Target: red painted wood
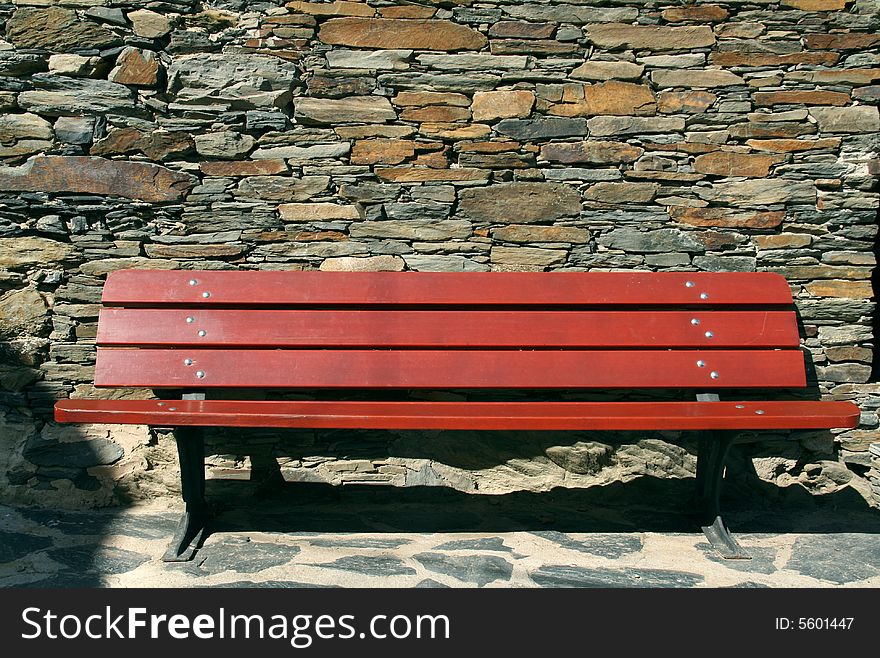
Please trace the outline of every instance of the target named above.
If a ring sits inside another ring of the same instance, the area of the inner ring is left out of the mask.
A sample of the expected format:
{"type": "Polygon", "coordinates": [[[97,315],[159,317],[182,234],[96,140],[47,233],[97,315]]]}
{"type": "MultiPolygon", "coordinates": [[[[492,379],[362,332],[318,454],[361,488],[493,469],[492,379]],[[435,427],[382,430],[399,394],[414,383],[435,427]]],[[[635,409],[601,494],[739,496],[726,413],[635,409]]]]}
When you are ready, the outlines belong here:
{"type": "Polygon", "coordinates": [[[197,425],[202,426],[318,428],[534,430],[700,430],[795,429],[856,427],[860,409],[850,402],[782,401],[744,402],[665,402],[647,403],[625,402],[598,403],[594,402],[414,402],[241,401],[63,400],[56,403],[55,416],[58,422],[142,424],[161,426],[197,425]]]}
{"type": "Polygon", "coordinates": [[[527,347],[797,347],[799,342],[795,313],[790,311],[751,311],[747,312],[703,311],[684,312],[474,311],[231,310],[126,309],[106,308],[101,311],[96,342],[103,346],[296,347],[527,347]]]}
{"type": "Polygon", "coordinates": [[[797,350],[740,351],[652,350],[637,351],[525,350],[466,351],[408,350],[216,350],[99,348],[94,379],[97,386],[169,387],[362,388],[648,388],[671,387],[720,388],[751,387],[801,387],[806,384],[802,353],[797,350]],[[697,367],[698,360],[705,361],[705,367],[697,367]],[[185,365],[185,359],[192,359],[192,365],[185,365]]]}
{"type": "Polygon", "coordinates": [[[502,305],[692,305],[705,306],[791,304],[790,287],[783,277],[774,273],[589,272],[493,273],[350,272],[278,271],[177,271],[121,270],[109,274],[103,290],[103,303],[116,306],[209,305],[277,306],[282,305],[475,305],[479,306],[502,305]]]}

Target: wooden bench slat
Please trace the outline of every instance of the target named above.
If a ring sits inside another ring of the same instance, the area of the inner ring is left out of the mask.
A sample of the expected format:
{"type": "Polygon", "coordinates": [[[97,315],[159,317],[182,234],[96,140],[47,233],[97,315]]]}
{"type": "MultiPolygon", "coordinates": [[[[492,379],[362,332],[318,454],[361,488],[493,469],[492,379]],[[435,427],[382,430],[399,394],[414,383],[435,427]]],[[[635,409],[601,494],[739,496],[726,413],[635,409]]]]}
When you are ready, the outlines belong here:
{"type": "Polygon", "coordinates": [[[780,401],[742,402],[610,402],[476,402],[248,401],[62,400],[56,405],[56,419],[60,422],[144,424],[158,426],[214,426],[320,428],[534,430],[745,430],[856,427],[859,416],[859,408],[849,402],[780,401]]]}
{"type": "Polygon", "coordinates": [[[127,309],[109,308],[101,310],[96,343],[107,346],[284,347],[527,347],[700,347],[795,347],[800,343],[794,311],[587,312],[577,311],[426,311],[312,310],[127,309]]]}
{"type": "Polygon", "coordinates": [[[235,305],[259,306],[372,305],[564,305],[685,305],[712,306],[773,304],[786,305],[792,302],[790,288],[782,276],[771,273],[594,272],[482,273],[352,272],[202,271],[198,272],[121,270],[109,274],[103,290],[103,303],[116,306],[235,305]]]}
{"type": "Polygon", "coordinates": [[[768,387],[802,387],[806,385],[802,353],[798,350],[718,350],[710,351],[688,350],[601,351],[569,350],[272,350],[153,349],[99,348],[95,374],[95,385],[164,388],[262,387],[267,388],[588,388],[654,388],[677,387],[711,388],[768,387]]]}

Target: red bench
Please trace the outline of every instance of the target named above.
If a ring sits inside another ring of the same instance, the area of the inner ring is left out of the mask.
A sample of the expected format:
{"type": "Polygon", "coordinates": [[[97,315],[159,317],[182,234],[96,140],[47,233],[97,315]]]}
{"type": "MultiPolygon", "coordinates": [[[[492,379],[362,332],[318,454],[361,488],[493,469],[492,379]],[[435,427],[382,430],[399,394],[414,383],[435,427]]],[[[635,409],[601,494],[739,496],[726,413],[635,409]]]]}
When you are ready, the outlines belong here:
{"type": "Polygon", "coordinates": [[[739,430],[765,430],[856,427],[860,410],[848,401],[718,399],[717,390],[804,388],[807,379],[790,288],[781,276],[765,273],[361,273],[128,270],[111,273],[105,284],[97,337],[96,386],[160,388],[163,400],[59,400],[55,420],[67,423],[124,423],[176,428],[185,512],[164,560],[189,560],[203,537],[206,521],[203,427],[240,427],[531,430],[692,430],[700,433],[696,482],[702,529],[723,556],[745,556],[720,519],[718,499],[725,457],[739,430]],[[639,402],[276,401],[208,399],[212,391],[225,388],[370,389],[673,389],[679,400],[639,402]]]}

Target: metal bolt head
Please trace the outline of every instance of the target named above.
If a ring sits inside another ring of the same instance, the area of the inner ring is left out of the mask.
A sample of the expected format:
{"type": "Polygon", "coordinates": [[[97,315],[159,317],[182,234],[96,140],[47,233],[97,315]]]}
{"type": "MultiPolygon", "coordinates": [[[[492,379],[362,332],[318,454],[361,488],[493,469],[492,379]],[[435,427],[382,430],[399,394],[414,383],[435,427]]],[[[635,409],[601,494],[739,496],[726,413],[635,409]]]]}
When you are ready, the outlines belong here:
{"type": "Polygon", "coordinates": [[[187,323],[192,323],[194,322],[194,318],[192,316],[189,316],[185,318],[187,323]]]}
{"type": "Polygon", "coordinates": [[[700,293],[700,299],[707,300],[709,297],[708,293],[702,292],[704,293],[700,293]]]}
{"type": "Polygon", "coordinates": [[[694,318],[690,321],[692,325],[696,326],[700,324],[702,322],[699,320],[700,319],[694,318]]]}
{"type": "Polygon", "coordinates": [[[190,279],[189,281],[189,285],[194,286],[198,284],[198,280],[194,279],[190,279]]]}
{"type": "Polygon", "coordinates": [[[200,370],[196,372],[196,377],[200,379],[204,378],[205,376],[205,372],[200,370]]]}
{"type": "Polygon", "coordinates": [[[710,376],[712,379],[716,379],[720,377],[719,376],[718,372],[714,371],[713,370],[710,374],[710,376]]]}
{"type": "Polygon", "coordinates": [[[211,293],[207,291],[206,291],[202,293],[202,297],[205,298],[209,298],[211,295],[211,293]]]}
{"type": "Polygon", "coordinates": [[[193,360],[188,358],[186,359],[184,359],[184,363],[186,366],[190,366],[193,364],[193,360]]]}
{"type": "Polygon", "coordinates": [[[166,403],[164,402],[158,402],[158,406],[165,406],[166,403]]]}
{"type": "Polygon", "coordinates": [[[198,333],[199,336],[202,337],[206,336],[206,331],[204,330],[199,330],[198,333]]]}
{"type": "Polygon", "coordinates": [[[757,410],[754,412],[758,415],[762,415],[766,412],[763,410],[759,410],[761,409],[757,410]]]}
{"type": "Polygon", "coordinates": [[[691,288],[695,286],[695,283],[692,281],[687,281],[685,284],[686,287],[691,288]]]}
{"type": "Polygon", "coordinates": [[[736,407],[734,408],[739,409],[744,409],[746,405],[738,404],[734,406],[736,407]]]}
{"type": "Polygon", "coordinates": [[[701,360],[698,360],[696,363],[697,366],[701,368],[705,367],[705,361],[701,360]]]}
{"type": "Polygon", "coordinates": [[[178,409],[175,407],[169,407],[168,410],[171,411],[175,411],[178,409]]]}
{"type": "Polygon", "coordinates": [[[712,331],[706,331],[705,334],[706,338],[710,338],[710,339],[714,337],[714,335],[712,331]]]}

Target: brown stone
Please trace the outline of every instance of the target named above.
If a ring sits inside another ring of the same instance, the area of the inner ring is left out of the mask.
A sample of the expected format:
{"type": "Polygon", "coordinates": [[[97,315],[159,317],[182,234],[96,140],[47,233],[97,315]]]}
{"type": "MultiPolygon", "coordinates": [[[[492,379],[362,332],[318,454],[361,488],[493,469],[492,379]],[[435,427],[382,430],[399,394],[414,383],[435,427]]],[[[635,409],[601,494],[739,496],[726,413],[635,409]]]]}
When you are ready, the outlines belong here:
{"type": "Polygon", "coordinates": [[[392,255],[376,255],[378,256],[360,257],[338,257],[328,258],[323,261],[319,268],[322,271],[370,272],[383,271],[402,271],[405,266],[405,261],[398,256],[392,255]]]}
{"type": "Polygon", "coordinates": [[[781,0],[781,5],[805,11],[838,11],[844,9],[846,4],[847,0],[781,0]]]}
{"type": "Polygon", "coordinates": [[[585,141],[572,143],[552,143],[541,146],[541,158],[548,161],[570,164],[581,163],[606,164],[628,163],[636,160],[645,152],[642,148],[622,142],[608,141],[585,141]]]}
{"type": "Polygon", "coordinates": [[[704,175],[695,173],[671,171],[660,171],[645,170],[641,171],[626,171],[626,178],[641,180],[667,181],[686,182],[693,182],[705,179],[704,175]]]}
{"type": "Polygon", "coordinates": [[[729,71],[723,70],[707,70],[657,70],[652,73],[652,80],[658,87],[712,88],[745,84],[743,78],[729,71]]]}
{"type": "Polygon", "coordinates": [[[490,52],[494,55],[519,55],[523,54],[542,55],[555,55],[576,54],[582,50],[576,42],[563,42],[551,40],[507,39],[493,39],[490,44],[490,52]]]}
{"type": "Polygon", "coordinates": [[[548,113],[552,115],[573,117],[574,116],[594,116],[598,115],[613,116],[650,116],[656,114],[657,107],[652,93],[649,86],[617,81],[610,81],[602,83],[585,86],[585,97],[583,101],[578,103],[564,103],[551,106],[548,113]]]}
{"type": "Polygon", "coordinates": [[[409,167],[384,167],[375,169],[375,173],[380,179],[403,183],[410,182],[460,182],[483,181],[488,179],[489,175],[488,171],[467,168],[445,169],[417,168],[409,167]]]}
{"type": "Polygon", "coordinates": [[[479,121],[506,118],[525,118],[529,116],[536,100],[532,91],[517,90],[510,91],[475,92],[471,109],[474,120],[479,121]]]}
{"type": "Polygon", "coordinates": [[[485,187],[462,190],[460,195],[459,211],[463,216],[478,221],[489,223],[503,223],[507,224],[520,223],[548,222],[563,217],[577,216],[581,209],[580,196],[576,188],[562,184],[553,183],[511,182],[485,187]]]}
{"type": "Polygon", "coordinates": [[[364,139],[377,137],[386,138],[403,138],[411,136],[415,133],[415,128],[411,126],[399,125],[379,125],[374,124],[370,125],[336,126],[332,130],[342,139],[364,139]]]}
{"type": "Polygon", "coordinates": [[[658,98],[658,110],[662,113],[674,114],[681,113],[688,113],[695,114],[703,112],[714,104],[717,99],[716,94],[706,91],[687,91],[681,92],[663,91],[658,98]]]}
{"type": "Polygon", "coordinates": [[[86,49],[99,49],[109,47],[120,43],[119,37],[99,24],[88,20],[80,20],[74,11],[57,7],[39,8],[24,7],[16,10],[6,23],[5,39],[18,48],[28,48],[43,49],[55,52],[69,52],[86,49]]]}
{"type": "Polygon", "coordinates": [[[762,250],[791,249],[796,249],[810,246],[813,237],[808,234],[804,234],[782,233],[783,234],[760,235],[754,236],[753,239],[758,248],[762,250]]]}
{"type": "Polygon", "coordinates": [[[132,47],[126,47],[117,58],[116,67],[109,74],[110,81],[122,84],[140,86],[151,86],[156,84],[159,68],[159,64],[155,52],[132,47]]]}
{"type": "Polygon", "coordinates": [[[315,203],[292,203],[282,204],[278,206],[280,218],[285,221],[299,222],[345,220],[354,221],[361,218],[356,207],[351,205],[343,205],[327,202],[319,202],[315,203]]]}
{"type": "Polygon", "coordinates": [[[805,34],[804,41],[807,48],[823,50],[859,50],[871,48],[880,43],[880,34],[873,32],[866,33],[819,33],[805,34]]]}
{"type": "Polygon", "coordinates": [[[177,201],[184,197],[196,180],[190,175],[150,163],[108,160],[103,158],[83,156],[36,156],[20,167],[0,169],[0,190],[13,191],[70,192],[115,196],[154,202],[177,201]]]}
{"type": "Polygon", "coordinates": [[[165,259],[157,259],[142,257],[134,257],[130,258],[108,258],[85,262],[80,265],[80,272],[90,276],[103,276],[111,272],[124,269],[155,269],[159,270],[172,269],[179,269],[179,264],[177,261],[165,259]]]}
{"type": "Polygon", "coordinates": [[[564,263],[568,254],[565,250],[536,248],[532,247],[515,247],[493,246],[490,252],[490,259],[493,264],[520,266],[528,268],[541,268],[564,263]]]}
{"type": "Polygon", "coordinates": [[[610,61],[593,60],[585,62],[573,70],[569,77],[582,80],[609,80],[613,79],[632,80],[640,78],[644,70],[644,65],[621,61],[610,61]]]}
{"type": "Polygon", "coordinates": [[[714,45],[716,39],[710,26],[667,27],[651,26],[637,26],[626,24],[607,23],[609,24],[590,24],[584,27],[588,39],[597,46],[605,48],[642,48],[660,51],[667,50],[686,50],[714,45]]]}
{"type": "Polygon", "coordinates": [[[547,243],[554,242],[574,244],[584,244],[590,241],[590,232],[586,229],[568,226],[542,226],[516,224],[497,228],[492,230],[492,237],[497,241],[520,243],[547,243]]]}
{"type": "Polygon", "coordinates": [[[296,1],[287,3],[286,7],[293,11],[318,16],[373,16],[375,13],[375,9],[364,2],[356,2],[348,0],[335,0],[331,2],[310,2],[296,1]]]}
{"type": "Polygon", "coordinates": [[[91,148],[90,153],[95,156],[115,155],[142,152],[149,158],[153,160],[165,160],[169,158],[182,156],[192,151],[194,147],[193,141],[188,133],[157,130],[145,133],[132,127],[127,127],[111,131],[104,139],[96,142],[91,148]]]}
{"type": "Polygon", "coordinates": [[[244,178],[238,185],[235,192],[236,196],[252,199],[293,202],[305,201],[324,192],[330,181],[330,176],[304,176],[300,178],[285,176],[266,176],[259,175],[244,178]]]}
{"type": "Polygon", "coordinates": [[[759,106],[772,106],[781,104],[820,105],[842,106],[847,105],[850,101],[849,95],[845,93],[828,91],[816,91],[792,90],[793,91],[758,92],[754,93],[754,103],[759,106]]]}
{"type": "Polygon", "coordinates": [[[48,264],[57,264],[69,258],[75,251],[74,246],[68,243],[60,242],[46,238],[26,236],[27,237],[4,237],[0,242],[0,267],[14,269],[31,266],[42,266],[48,264]]]}
{"type": "Polygon", "coordinates": [[[757,52],[713,52],[710,58],[712,64],[722,66],[747,66],[751,67],[807,64],[812,65],[833,65],[840,57],[835,53],[818,53],[805,51],[796,53],[780,54],[757,52]]]}
{"type": "Polygon", "coordinates": [[[214,162],[200,162],[200,170],[205,176],[220,177],[266,176],[284,173],[289,169],[283,159],[266,159],[262,160],[214,162]]]}
{"type": "Polygon", "coordinates": [[[764,178],[768,175],[770,167],[784,160],[779,156],[758,155],[721,151],[698,156],[695,160],[693,165],[695,172],[721,176],[732,176],[764,178]]]}
{"type": "Polygon", "coordinates": [[[767,124],[750,122],[732,125],[728,129],[730,136],[738,138],[793,138],[801,135],[812,134],[817,131],[815,125],[807,123],[787,122],[765,123],[767,124]]]}
{"type": "Polygon", "coordinates": [[[746,141],[746,145],[756,150],[782,153],[824,149],[835,149],[839,147],[841,142],[841,138],[821,138],[804,140],[796,139],[750,139],[746,141]]]}
{"type": "Polygon", "coordinates": [[[390,139],[371,139],[369,140],[359,140],[354,143],[351,153],[351,164],[399,164],[415,155],[415,142],[410,140],[390,139]]]}
{"type": "Polygon", "coordinates": [[[706,23],[723,21],[729,16],[729,12],[725,8],[714,5],[694,5],[690,6],[684,6],[674,7],[667,9],[662,12],[662,17],[667,21],[672,23],[683,22],[689,22],[706,23]]]}
{"type": "Polygon", "coordinates": [[[556,25],[551,23],[534,23],[514,21],[500,21],[493,24],[489,31],[489,37],[528,39],[547,39],[551,37],[556,29],[556,25]]]}
{"type": "Polygon", "coordinates": [[[420,18],[418,19],[431,18],[435,13],[435,8],[428,6],[406,5],[400,6],[387,6],[378,8],[380,15],[386,18],[420,18]]]}
{"type": "Polygon", "coordinates": [[[481,50],[487,43],[487,37],[468,27],[444,20],[361,18],[333,18],[322,24],[318,36],[321,41],[328,44],[367,48],[433,50],[440,51],[481,50]]]}
{"type": "Polygon", "coordinates": [[[467,121],[470,117],[470,111],[466,108],[444,105],[437,106],[415,107],[405,108],[400,115],[400,119],[406,121],[440,123],[450,123],[463,121],[467,121]]]}
{"type": "Polygon", "coordinates": [[[380,96],[351,96],[346,98],[338,99],[299,97],[294,101],[294,113],[297,120],[305,125],[343,123],[347,122],[356,123],[382,123],[386,121],[396,119],[397,115],[387,98],[380,96]]]}
{"type": "Polygon", "coordinates": [[[485,137],[491,133],[491,128],[485,124],[472,124],[466,125],[443,123],[422,123],[418,131],[424,135],[436,138],[453,140],[470,139],[476,139],[485,137]]]}
{"type": "Polygon", "coordinates": [[[455,150],[459,152],[490,153],[497,153],[509,151],[517,151],[521,146],[519,142],[513,141],[482,141],[478,142],[466,141],[456,143],[455,150]]]}
{"type": "Polygon", "coordinates": [[[401,92],[391,100],[393,104],[399,106],[417,106],[440,105],[446,105],[462,107],[466,107],[470,105],[470,101],[468,97],[462,94],[454,93],[432,92],[401,92]]]}
{"type": "Polygon", "coordinates": [[[145,253],[152,258],[213,258],[234,257],[242,255],[247,249],[247,245],[226,243],[224,244],[149,244],[144,247],[145,253]]]}
{"type": "Polygon", "coordinates": [[[785,211],[763,212],[740,212],[723,208],[705,208],[670,206],[667,210],[672,220],[689,225],[703,227],[746,228],[757,229],[772,229],[778,227],[784,219],[785,211]]]}
{"type": "Polygon", "coordinates": [[[624,182],[599,182],[589,188],[584,196],[585,200],[611,204],[630,203],[649,203],[655,196],[660,187],[654,183],[624,182]]]}
{"type": "Polygon", "coordinates": [[[872,284],[868,281],[827,280],[808,283],[804,288],[812,295],[818,297],[830,297],[860,299],[871,299],[874,295],[872,284]]]}
{"type": "Polygon", "coordinates": [[[712,152],[718,149],[718,145],[688,142],[675,142],[666,144],[662,144],[646,142],[644,145],[646,149],[653,151],[669,151],[682,152],[692,154],[696,154],[712,152]]]}

